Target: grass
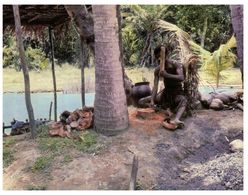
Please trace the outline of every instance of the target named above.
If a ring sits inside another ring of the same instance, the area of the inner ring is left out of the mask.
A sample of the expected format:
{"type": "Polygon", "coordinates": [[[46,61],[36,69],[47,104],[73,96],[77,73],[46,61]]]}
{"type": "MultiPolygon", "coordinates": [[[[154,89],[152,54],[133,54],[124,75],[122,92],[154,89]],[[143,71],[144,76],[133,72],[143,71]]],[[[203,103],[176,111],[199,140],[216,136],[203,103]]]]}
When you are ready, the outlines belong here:
{"type": "Polygon", "coordinates": [[[39,127],[43,129],[42,130],[38,136],[37,141],[38,141],[39,149],[44,153],[50,152],[54,155],[60,155],[66,153],[65,151],[69,151],[74,148],[75,149],[82,152],[92,153],[96,152],[99,148],[97,144],[98,138],[98,134],[92,131],[90,131],[80,132],[79,135],[81,139],[80,141],[67,138],[55,137],[50,137],[48,134],[48,127],[44,126],[43,127],[39,127]]]}
{"type": "MultiPolygon", "coordinates": [[[[75,90],[80,90],[81,77],[81,73],[79,69],[74,66],[72,66],[65,64],[61,67],[57,65],[55,70],[56,74],[57,90],[64,90],[68,91],[75,90]]],[[[24,86],[23,75],[22,71],[18,72],[13,69],[5,68],[7,69],[3,69],[3,92],[19,92],[24,91],[24,86]]],[[[31,87],[31,91],[52,91],[53,89],[52,73],[50,69],[48,69],[40,72],[32,71],[29,72],[30,78],[31,87]]],[[[92,92],[94,89],[94,68],[90,69],[85,67],[85,74],[86,92],[92,92]]]]}
{"type": "Polygon", "coordinates": [[[14,159],[14,152],[12,148],[13,144],[15,144],[15,142],[14,138],[5,138],[3,142],[3,166],[4,168],[9,166],[11,164],[14,159]]]}
{"type": "Polygon", "coordinates": [[[14,159],[13,154],[11,150],[7,148],[6,150],[6,147],[3,151],[3,167],[8,167],[14,159]]]}
{"type": "Polygon", "coordinates": [[[73,157],[70,155],[65,155],[63,161],[64,164],[67,164],[73,161],[73,157]]]}
{"type": "Polygon", "coordinates": [[[49,167],[52,163],[54,158],[52,157],[54,156],[40,156],[42,157],[38,157],[35,161],[31,168],[31,169],[33,172],[40,171],[41,171],[49,167]]]}
{"type": "Polygon", "coordinates": [[[27,186],[27,190],[45,190],[48,188],[45,186],[37,186],[29,185],[31,186],[27,186]]]}
{"type": "MultiPolygon", "coordinates": [[[[65,64],[61,67],[56,65],[56,73],[57,89],[67,91],[69,92],[74,91],[80,91],[81,74],[80,70],[74,66],[70,66],[69,64],[65,64]]],[[[3,69],[3,92],[17,92],[24,91],[23,76],[22,72],[17,72],[13,69],[8,69],[3,69]]],[[[39,72],[30,71],[31,91],[53,91],[52,78],[52,74],[50,69],[39,72]]],[[[125,70],[128,76],[132,79],[134,83],[144,81],[149,81],[152,87],[154,78],[153,73],[154,69],[142,68],[126,68],[125,70]]],[[[220,85],[241,85],[241,76],[239,68],[231,68],[233,69],[226,70],[221,73],[223,76],[220,81],[220,85]]],[[[85,68],[85,74],[86,92],[94,92],[95,88],[95,79],[94,68],[85,68]]],[[[199,71],[201,82],[202,83],[206,82],[215,85],[215,79],[210,76],[203,71],[199,71]]]]}

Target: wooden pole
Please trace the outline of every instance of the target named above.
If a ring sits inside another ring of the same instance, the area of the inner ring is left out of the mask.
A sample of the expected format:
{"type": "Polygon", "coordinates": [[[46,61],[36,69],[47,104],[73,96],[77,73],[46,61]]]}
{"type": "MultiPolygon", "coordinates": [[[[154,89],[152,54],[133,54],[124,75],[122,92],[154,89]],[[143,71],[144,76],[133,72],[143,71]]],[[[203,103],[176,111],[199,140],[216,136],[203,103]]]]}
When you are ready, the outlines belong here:
{"type": "Polygon", "coordinates": [[[15,24],[16,39],[20,57],[21,65],[23,73],[24,78],[25,94],[25,98],[26,106],[30,123],[31,135],[32,139],[33,138],[35,137],[36,129],[34,115],[33,108],[31,102],[30,87],[29,70],[28,72],[27,62],[25,56],[24,48],[22,38],[21,24],[18,5],[13,5],[13,9],[15,24]]]}
{"type": "Polygon", "coordinates": [[[49,121],[51,121],[51,117],[52,107],[53,102],[51,100],[50,104],[49,113],[49,121]]]}
{"type": "Polygon", "coordinates": [[[133,160],[132,168],[131,173],[131,177],[130,181],[129,190],[135,190],[136,186],[137,175],[138,169],[138,156],[134,155],[133,160]]]}
{"type": "Polygon", "coordinates": [[[52,71],[53,84],[54,88],[54,120],[57,121],[57,97],[56,90],[57,92],[56,85],[56,77],[55,72],[54,57],[54,49],[53,40],[52,33],[52,29],[53,28],[49,27],[49,37],[50,47],[51,55],[52,71]]]}
{"type": "Polygon", "coordinates": [[[3,123],[3,136],[5,133],[5,123],[3,123]]]}
{"type": "MultiPolygon", "coordinates": [[[[161,46],[160,57],[160,71],[164,71],[165,67],[165,47],[163,46],[161,46]]],[[[162,77],[159,78],[162,79],[162,77]]]]}
{"type": "Polygon", "coordinates": [[[88,56],[86,49],[86,44],[82,36],[80,36],[81,52],[81,95],[82,107],[86,106],[85,105],[85,74],[84,70],[85,66],[85,63],[88,63],[88,59],[87,54],[88,56]]]}

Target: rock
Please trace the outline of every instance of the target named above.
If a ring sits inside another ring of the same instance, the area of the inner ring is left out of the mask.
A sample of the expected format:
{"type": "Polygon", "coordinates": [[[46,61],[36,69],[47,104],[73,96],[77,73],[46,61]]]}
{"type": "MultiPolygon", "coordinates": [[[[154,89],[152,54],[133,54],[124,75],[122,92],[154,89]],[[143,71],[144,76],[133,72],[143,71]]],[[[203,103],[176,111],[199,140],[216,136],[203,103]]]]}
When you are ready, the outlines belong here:
{"type": "Polygon", "coordinates": [[[69,132],[64,130],[63,126],[62,126],[59,128],[49,130],[49,131],[50,136],[55,136],[66,137],[71,138],[71,136],[69,132]]]}
{"type": "Polygon", "coordinates": [[[239,139],[235,139],[237,140],[233,140],[230,144],[229,142],[230,150],[233,152],[243,151],[243,141],[239,139]]]}
{"type": "Polygon", "coordinates": [[[211,109],[218,110],[222,110],[224,108],[224,104],[220,99],[214,98],[211,103],[210,106],[211,109]]]}
{"type": "Polygon", "coordinates": [[[217,93],[219,94],[215,94],[213,95],[214,99],[219,99],[225,104],[229,104],[231,102],[230,98],[227,94],[223,93],[217,93]]]}
{"type": "Polygon", "coordinates": [[[79,125],[77,121],[74,121],[70,123],[71,128],[73,128],[73,129],[78,127],[78,125],[79,125]]]}
{"type": "Polygon", "coordinates": [[[212,94],[205,94],[207,95],[202,95],[201,98],[201,100],[200,100],[202,104],[203,107],[208,108],[209,108],[210,105],[213,99],[214,98],[212,94]]]}

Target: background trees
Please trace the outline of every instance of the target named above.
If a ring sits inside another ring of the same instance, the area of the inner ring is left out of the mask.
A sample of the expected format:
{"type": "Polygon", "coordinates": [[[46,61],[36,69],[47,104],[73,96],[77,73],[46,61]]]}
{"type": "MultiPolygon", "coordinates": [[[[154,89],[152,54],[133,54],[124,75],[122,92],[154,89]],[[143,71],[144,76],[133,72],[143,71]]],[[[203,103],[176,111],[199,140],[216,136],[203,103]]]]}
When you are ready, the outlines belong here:
{"type": "MultiPolygon", "coordinates": [[[[151,34],[156,20],[161,19],[176,25],[183,30],[188,33],[195,42],[211,52],[217,50],[221,44],[226,43],[232,35],[233,31],[231,25],[230,11],[229,6],[225,5],[157,5],[153,6],[147,5],[127,5],[122,7],[122,17],[124,18],[122,27],[124,51],[124,61],[126,66],[137,66],[141,65],[148,66],[153,66],[153,59],[151,58],[149,64],[141,64],[141,60],[144,56],[144,48],[149,35],[151,34]]],[[[151,53],[158,43],[152,42],[150,47],[151,53]]]]}
{"type": "MultiPolygon", "coordinates": [[[[231,21],[230,9],[228,5],[121,5],[122,25],[122,34],[124,57],[124,65],[133,67],[141,65],[141,60],[144,54],[144,49],[147,39],[153,28],[154,21],[161,19],[176,25],[186,32],[190,34],[191,38],[198,44],[203,46],[208,51],[212,52],[218,49],[221,44],[226,43],[233,33],[231,21]]],[[[55,58],[58,64],[67,63],[80,66],[79,62],[80,50],[80,40],[74,27],[72,25],[68,28],[63,30],[62,36],[58,37],[54,40],[55,52],[55,58]]],[[[35,64],[36,70],[38,65],[42,64],[39,69],[46,68],[44,56],[47,58],[49,57],[48,49],[49,47],[48,43],[42,40],[48,40],[48,33],[46,32],[43,39],[35,39],[31,37],[25,37],[25,43],[24,48],[29,50],[29,57],[36,60],[35,64]],[[30,51],[34,49],[35,51],[30,51]]],[[[13,35],[3,35],[4,45],[3,53],[4,51],[3,66],[16,67],[18,70],[18,59],[13,45],[11,39],[13,39],[13,35]]],[[[89,30],[83,33],[88,35],[89,40],[92,39],[90,33],[94,29],[87,29],[89,30]]],[[[150,54],[157,44],[156,42],[155,42],[151,43],[150,54]]],[[[144,66],[153,66],[153,59],[151,58],[149,64],[144,64],[144,66]]],[[[71,9],[76,7],[65,6],[71,9]]],[[[91,23],[90,17],[86,20],[91,23]]],[[[93,13],[85,13],[89,15],[93,13]]],[[[73,11],[79,11],[77,9],[73,11]]]]}

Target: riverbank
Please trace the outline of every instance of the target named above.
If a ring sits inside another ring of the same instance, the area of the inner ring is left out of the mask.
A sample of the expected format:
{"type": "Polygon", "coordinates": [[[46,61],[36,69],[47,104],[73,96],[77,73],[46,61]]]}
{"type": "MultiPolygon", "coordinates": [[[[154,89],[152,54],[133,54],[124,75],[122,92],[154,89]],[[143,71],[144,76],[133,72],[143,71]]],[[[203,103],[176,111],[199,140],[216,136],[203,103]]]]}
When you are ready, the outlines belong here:
{"type": "MultiPolygon", "coordinates": [[[[56,65],[56,72],[57,90],[66,93],[80,93],[81,85],[80,86],[81,76],[80,69],[70,65],[66,64],[61,67],[56,65]]],[[[34,93],[41,92],[53,92],[52,75],[51,70],[45,70],[39,72],[31,71],[30,74],[31,91],[34,93]]],[[[23,73],[21,72],[17,72],[13,69],[3,69],[3,92],[5,93],[16,92],[20,93],[24,92],[23,73]]],[[[144,81],[149,81],[152,88],[153,82],[153,69],[143,68],[133,68],[135,69],[125,68],[126,72],[130,79],[132,79],[134,83],[144,81]]],[[[240,69],[234,68],[222,72],[222,77],[220,81],[220,86],[241,86],[241,82],[240,69]]],[[[91,93],[95,91],[95,79],[94,68],[85,68],[85,89],[86,93],[91,93]]],[[[202,71],[199,71],[200,79],[200,85],[210,85],[215,87],[215,80],[202,71]]]]}
{"type": "Polygon", "coordinates": [[[185,120],[185,128],[174,131],[174,132],[163,129],[160,120],[155,121],[138,119],[134,117],[135,108],[129,108],[130,120],[130,125],[128,130],[116,136],[108,137],[97,134],[92,130],[80,135],[84,137],[82,144],[65,138],[52,138],[47,136],[45,130],[36,140],[30,140],[30,134],[4,138],[4,150],[3,189],[6,190],[127,190],[129,185],[132,165],[133,155],[136,154],[139,160],[139,166],[137,180],[137,188],[144,190],[243,190],[243,152],[238,152],[232,153],[229,149],[229,142],[236,139],[243,139],[243,112],[236,110],[217,111],[209,110],[203,110],[197,111],[196,115],[185,120]]]}

